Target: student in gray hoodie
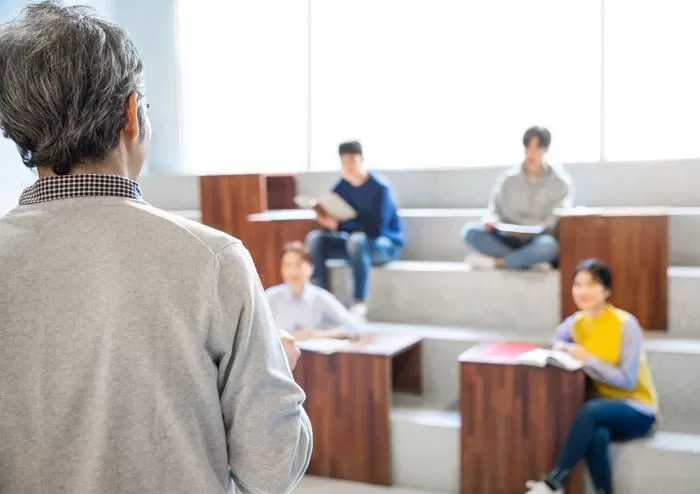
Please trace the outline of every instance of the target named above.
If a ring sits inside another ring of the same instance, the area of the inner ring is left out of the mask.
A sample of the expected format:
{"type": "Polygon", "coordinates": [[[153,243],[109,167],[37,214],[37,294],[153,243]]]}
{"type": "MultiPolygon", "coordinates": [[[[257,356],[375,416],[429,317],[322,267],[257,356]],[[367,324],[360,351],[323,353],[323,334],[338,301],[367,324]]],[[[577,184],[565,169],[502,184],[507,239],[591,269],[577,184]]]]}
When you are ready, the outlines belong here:
{"type": "Polygon", "coordinates": [[[525,159],[522,164],[506,171],[499,179],[492,192],[487,215],[478,224],[466,224],[461,235],[471,251],[464,260],[476,268],[534,269],[549,270],[558,257],[559,248],[555,234],[557,223],[556,208],[571,207],[573,202],[573,186],[570,176],[560,169],[545,162],[544,158],[551,142],[551,133],[545,127],[530,127],[524,134],[525,159]],[[540,227],[541,232],[535,233],[513,232],[519,226],[540,227]]]}

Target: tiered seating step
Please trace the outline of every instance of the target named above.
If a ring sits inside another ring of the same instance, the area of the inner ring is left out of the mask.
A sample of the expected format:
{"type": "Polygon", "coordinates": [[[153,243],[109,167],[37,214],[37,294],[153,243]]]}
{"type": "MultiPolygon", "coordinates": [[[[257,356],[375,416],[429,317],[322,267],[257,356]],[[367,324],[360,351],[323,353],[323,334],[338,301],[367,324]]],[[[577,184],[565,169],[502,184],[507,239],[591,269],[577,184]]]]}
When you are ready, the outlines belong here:
{"type": "MultiPolygon", "coordinates": [[[[398,394],[394,398],[394,407],[392,413],[392,458],[395,484],[434,492],[459,492],[459,456],[460,426],[459,415],[450,404],[429,397],[419,401],[413,396],[398,394]]],[[[662,492],[685,494],[695,494],[700,484],[700,435],[675,433],[660,431],[647,439],[614,445],[612,453],[617,492],[621,494],[655,494],[662,492]]]]}
{"type": "MultiPolygon", "coordinates": [[[[383,267],[373,269],[369,305],[369,320],[384,322],[480,327],[493,329],[508,328],[525,333],[549,333],[560,323],[560,284],[558,272],[518,272],[498,270],[473,270],[463,262],[398,261],[383,267]]],[[[700,293],[700,268],[687,268],[671,267],[669,271],[669,328],[671,336],[681,338],[700,338],[699,310],[696,293],[700,293]]],[[[344,261],[328,261],[332,271],[332,290],[342,301],[349,302],[351,297],[349,269],[344,261]]]]}

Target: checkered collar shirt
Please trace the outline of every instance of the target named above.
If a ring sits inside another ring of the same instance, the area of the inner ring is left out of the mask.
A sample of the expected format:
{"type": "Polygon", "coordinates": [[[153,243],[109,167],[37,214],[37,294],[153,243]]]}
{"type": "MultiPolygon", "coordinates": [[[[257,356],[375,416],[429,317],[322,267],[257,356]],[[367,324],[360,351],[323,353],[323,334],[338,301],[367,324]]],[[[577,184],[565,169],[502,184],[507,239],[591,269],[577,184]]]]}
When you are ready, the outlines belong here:
{"type": "Polygon", "coordinates": [[[138,183],[121,176],[113,175],[86,174],[82,175],[53,176],[40,179],[22,193],[19,202],[20,206],[64,199],[101,196],[120,197],[137,200],[142,200],[141,190],[138,183]]]}

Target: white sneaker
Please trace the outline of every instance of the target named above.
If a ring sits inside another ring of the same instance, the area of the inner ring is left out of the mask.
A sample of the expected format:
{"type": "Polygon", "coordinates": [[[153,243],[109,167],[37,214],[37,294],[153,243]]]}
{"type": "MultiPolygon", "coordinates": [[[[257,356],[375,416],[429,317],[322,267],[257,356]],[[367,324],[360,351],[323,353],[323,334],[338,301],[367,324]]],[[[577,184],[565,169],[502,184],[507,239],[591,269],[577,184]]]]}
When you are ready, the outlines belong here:
{"type": "Polygon", "coordinates": [[[526,488],[528,489],[526,494],[562,494],[565,492],[561,489],[559,490],[554,490],[547,485],[544,481],[528,481],[526,484],[526,488]]]}
{"type": "Polygon", "coordinates": [[[495,259],[491,257],[475,252],[473,252],[468,254],[465,258],[465,262],[470,265],[475,269],[491,269],[495,268],[495,259]]]}
{"type": "Polygon", "coordinates": [[[551,264],[547,262],[541,262],[536,264],[530,268],[531,271],[542,272],[548,272],[552,270],[553,269],[551,264]]]}
{"type": "Polygon", "coordinates": [[[354,305],[350,307],[349,312],[354,315],[361,318],[365,318],[367,314],[368,311],[366,303],[359,302],[354,304],[354,305]]]}

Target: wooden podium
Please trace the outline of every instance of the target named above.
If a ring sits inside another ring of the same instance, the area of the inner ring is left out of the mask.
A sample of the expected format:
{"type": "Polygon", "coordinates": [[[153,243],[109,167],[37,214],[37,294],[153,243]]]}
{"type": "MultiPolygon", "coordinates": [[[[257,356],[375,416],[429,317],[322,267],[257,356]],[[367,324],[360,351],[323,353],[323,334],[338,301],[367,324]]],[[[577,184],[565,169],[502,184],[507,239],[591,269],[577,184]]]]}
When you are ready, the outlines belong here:
{"type": "Polygon", "coordinates": [[[413,336],[371,336],[343,350],[329,355],[303,351],[294,373],[295,379],[307,394],[305,408],[312,424],[314,440],[312,459],[308,470],[309,474],[388,486],[392,484],[390,441],[390,411],[393,390],[421,393],[421,339],[413,336]]]}
{"type": "MultiPolygon", "coordinates": [[[[460,356],[461,465],[461,494],[523,494],[527,480],[538,480],[552,469],[575,416],[585,400],[586,388],[585,374],[581,371],[571,372],[552,367],[542,369],[517,364],[518,355],[535,348],[533,344],[491,343],[474,346],[460,356]]],[[[567,483],[567,494],[584,494],[583,470],[579,465],[567,483]]]]}
{"type": "Polygon", "coordinates": [[[559,225],[561,293],[561,313],[562,319],[576,311],[571,295],[572,279],[575,266],[584,259],[596,257],[608,263],[613,271],[614,283],[611,302],[616,306],[631,313],[638,318],[643,328],[650,330],[668,330],[668,235],[669,225],[667,208],[575,208],[559,212],[559,225]]]}

